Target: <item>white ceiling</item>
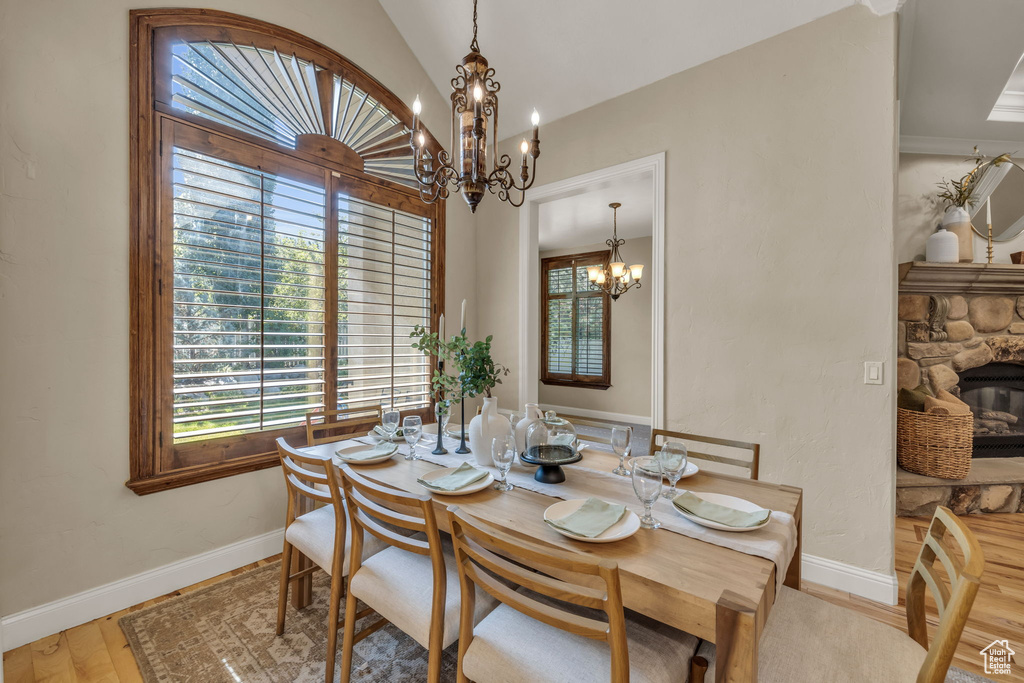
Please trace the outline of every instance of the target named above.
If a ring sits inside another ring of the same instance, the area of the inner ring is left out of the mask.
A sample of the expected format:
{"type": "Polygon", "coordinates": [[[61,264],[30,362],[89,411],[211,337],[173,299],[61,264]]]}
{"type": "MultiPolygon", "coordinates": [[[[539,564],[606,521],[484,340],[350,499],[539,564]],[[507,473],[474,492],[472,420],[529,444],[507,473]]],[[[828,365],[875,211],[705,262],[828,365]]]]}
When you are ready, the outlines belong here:
{"type": "Polygon", "coordinates": [[[977,142],[985,155],[1024,150],[1024,122],[988,121],[990,113],[1024,52],[1024,2],[1016,0],[909,0],[901,11],[900,60],[900,122],[901,148],[905,151],[928,151],[967,154],[977,142]]]}
{"type": "MultiPolygon", "coordinates": [[[[649,0],[628,2],[621,0],[515,0],[479,0],[479,45],[501,84],[501,140],[528,129],[531,110],[536,107],[541,116],[541,125],[760,41],[854,4],[857,0],[649,0]]],[[[447,98],[455,67],[468,52],[472,34],[472,0],[378,0],[442,94],[447,98]]],[[[892,12],[901,0],[860,0],[879,13],[892,12]]]]}
{"type": "MultiPolygon", "coordinates": [[[[611,237],[613,212],[608,205],[614,201],[623,204],[618,210],[618,234],[620,238],[628,239],[652,235],[653,215],[652,179],[650,174],[643,174],[630,179],[598,185],[574,195],[539,204],[539,245],[540,251],[588,246],[600,244],[611,237]]],[[[625,258],[629,258],[629,241],[621,250],[625,258]]]]}

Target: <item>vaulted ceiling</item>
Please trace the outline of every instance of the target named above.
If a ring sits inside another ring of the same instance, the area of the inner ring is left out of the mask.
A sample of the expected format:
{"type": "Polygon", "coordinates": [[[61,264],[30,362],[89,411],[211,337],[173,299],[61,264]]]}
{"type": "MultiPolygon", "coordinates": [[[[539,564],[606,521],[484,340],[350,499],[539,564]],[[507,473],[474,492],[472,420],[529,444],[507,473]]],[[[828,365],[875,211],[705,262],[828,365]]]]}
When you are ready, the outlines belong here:
{"type": "MultiPolygon", "coordinates": [[[[854,4],[857,0],[663,0],[479,0],[479,45],[501,84],[500,140],[527,130],[530,113],[535,106],[545,122],[557,119],[773,36],[854,4]]],[[[472,34],[472,0],[379,0],[441,93],[447,97],[455,67],[468,52],[472,34]]],[[[894,11],[901,0],[860,0],[879,14],[894,11]]]]}

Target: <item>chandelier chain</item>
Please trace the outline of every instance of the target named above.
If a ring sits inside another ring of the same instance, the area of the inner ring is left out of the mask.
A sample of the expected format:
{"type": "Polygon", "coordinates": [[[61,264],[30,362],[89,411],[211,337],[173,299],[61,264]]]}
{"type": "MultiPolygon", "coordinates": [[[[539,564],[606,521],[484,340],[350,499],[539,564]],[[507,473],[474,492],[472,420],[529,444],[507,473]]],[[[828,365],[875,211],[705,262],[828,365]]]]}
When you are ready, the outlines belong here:
{"type": "Polygon", "coordinates": [[[471,52],[479,52],[479,46],[477,41],[478,23],[477,4],[477,0],[473,0],[473,36],[470,48],[471,52]]]}

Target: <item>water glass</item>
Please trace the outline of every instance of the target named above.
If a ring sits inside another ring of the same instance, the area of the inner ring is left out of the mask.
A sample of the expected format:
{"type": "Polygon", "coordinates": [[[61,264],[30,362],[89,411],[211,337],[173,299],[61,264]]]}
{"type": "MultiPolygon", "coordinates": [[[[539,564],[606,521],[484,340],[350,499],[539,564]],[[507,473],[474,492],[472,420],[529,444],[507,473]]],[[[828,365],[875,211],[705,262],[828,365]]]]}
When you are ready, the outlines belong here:
{"type": "Polygon", "coordinates": [[[632,429],[628,426],[613,426],[611,438],[613,450],[620,458],[619,466],[611,472],[615,474],[623,476],[630,476],[630,472],[625,466],[625,460],[630,453],[632,441],[632,429]]]}
{"type": "Polygon", "coordinates": [[[638,498],[644,506],[644,514],[640,521],[642,528],[658,529],[662,524],[652,516],[652,507],[661,495],[663,474],[659,459],[654,456],[642,456],[631,459],[631,474],[634,491],[638,498]]]}
{"type": "Polygon", "coordinates": [[[420,457],[416,451],[416,447],[423,433],[422,428],[422,418],[418,416],[408,416],[404,418],[402,425],[404,438],[410,449],[409,454],[404,457],[408,460],[416,460],[420,457]]]}
{"type": "Polygon", "coordinates": [[[400,416],[399,411],[391,409],[385,409],[382,416],[382,427],[387,434],[389,440],[393,440],[394,436],[399,428],[400,416]]]}
{"type": "Polygon", "coordinates": [[[507,482],[507,475],[516,456],[516,447],[515,438],[510,435],[503,435],[494,438],[492,441],[492,459],[501,476],[501,480],[495,483],[493,488],[500,491],[509,491],[514,488],[511,484],[507,482]]]}
{"type": "Polygon", "coordinates": [[[686,445],[680,442],[669,441],[663,445],[657,456],[660,461],[664,475],[669,481],[672,486],[663,494],[663,498],[674,499],[678,494],[676,484],[685,470],[688,462],[688,450],[686,445]]]}

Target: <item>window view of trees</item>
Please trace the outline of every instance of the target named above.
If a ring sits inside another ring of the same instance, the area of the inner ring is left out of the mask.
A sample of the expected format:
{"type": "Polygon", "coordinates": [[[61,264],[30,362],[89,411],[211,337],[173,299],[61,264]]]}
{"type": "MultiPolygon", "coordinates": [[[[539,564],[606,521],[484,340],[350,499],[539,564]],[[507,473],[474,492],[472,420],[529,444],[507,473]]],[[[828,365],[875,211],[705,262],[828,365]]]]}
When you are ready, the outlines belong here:
{"type": "Polygon", "coordinates": [[[542,308],[545,312],[545,325],[542,331],[542,347],[546,356],[541,376],[543,381],[562,383],[584,382],[608,383],[610,375],[607,356],[608,316],[610,312],[604,292],[587,278],[587,266],[604,265],[605,252],[547,258],[542,261],[544,280],[542,294],[542,308]]]}

